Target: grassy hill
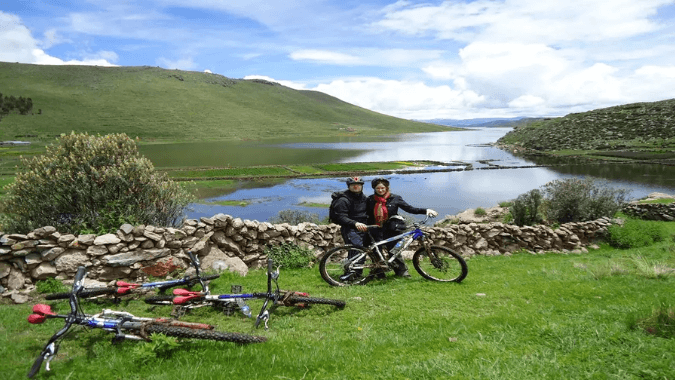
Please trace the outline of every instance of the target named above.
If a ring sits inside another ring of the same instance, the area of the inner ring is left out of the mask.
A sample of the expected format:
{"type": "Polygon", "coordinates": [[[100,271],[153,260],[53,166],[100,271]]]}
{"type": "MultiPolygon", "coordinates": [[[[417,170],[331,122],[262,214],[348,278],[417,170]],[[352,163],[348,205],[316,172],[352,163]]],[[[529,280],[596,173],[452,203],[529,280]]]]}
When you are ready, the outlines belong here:
{"type": "Polygon", "coordinates": [[[399,133],[441,131],[451,128],[396,118],[370,111],[350,104],[328,95],[313,91],[298,91],[267,81],[232,79],[216,74],[146,67],[47,66],[0,62],[0,92],[5,96],[31,98],[33,102],[32,115],[9,114],[0,120],[0,140],[50,141],[61,133],[80,132],[99,134],[122,132],[145,141],[189,141],[263,139],[271,137],[361,135],[379,135],[399,133]]]}
{"type": "Polygon", "coordinates": [[[590,111],[582,113],[573,113],[561,118],[547,119],[518,126],[498,141],[499,144],[522,147],[530,150],[559,152],[572,151],[583,151],[587,154],[643,159],[666,158],[675,157],[675,98],[658,102],[629,104],[590,111]]]}

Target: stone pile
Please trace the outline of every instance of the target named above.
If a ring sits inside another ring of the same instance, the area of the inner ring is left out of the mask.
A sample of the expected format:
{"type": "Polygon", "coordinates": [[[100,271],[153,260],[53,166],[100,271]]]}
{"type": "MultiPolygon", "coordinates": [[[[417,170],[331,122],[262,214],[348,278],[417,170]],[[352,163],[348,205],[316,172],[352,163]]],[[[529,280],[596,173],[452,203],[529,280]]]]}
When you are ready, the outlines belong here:
{"type": "MultiPolygon", "coordinates": [[[[307,223],[293,225],[243,220],[222,213],[209,218],[203,217],[199,220],[187,220],[181,228],[122,225],[116,233],[98,236],[91,234],[77,235],[60,233],[50,226],[39,228],[27,234],[0,234],[0,290],[5,296],[32,290],[36,281],[54,277],[58,279],[71,279],[80,265],[88,266],[88,278],[104,283],[111,280],[144,281],[148,275],[163,276],[175,268],[188,268],[187,249],[199,254],[204,270],[229,270],[246,274],[249,268],[262,267],[266,258],[265,248],[285,243],[292,243],[315,250],[317,257],[326,251],[343,243],[338,226],[307,223]]],[[[606,229],[613,222],[607,218],[590,222],[565,224],[555,229],[544,226],[522,227],[500,223],[478,224],[474,223],[425,228],[434,243],[454,249],[466,257],[474,255],[501,255],[523,250],[533,252],[557,251],[562,252],[569,251],[580,252],[606,229]]],[[[410,249],[415,250],[420,245],[416,241],[410,249]]]]}

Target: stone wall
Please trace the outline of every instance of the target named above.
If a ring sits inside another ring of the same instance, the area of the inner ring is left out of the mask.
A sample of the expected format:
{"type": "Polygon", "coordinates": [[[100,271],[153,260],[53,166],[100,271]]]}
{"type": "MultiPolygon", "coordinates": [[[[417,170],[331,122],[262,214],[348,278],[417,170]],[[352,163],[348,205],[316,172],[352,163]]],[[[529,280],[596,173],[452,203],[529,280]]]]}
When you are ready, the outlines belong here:
{"type": "MultiPolygon", "coordinates": [[[[90,234],[83,235],[61,234],[53,227],[43,227],[26,234],[0,234],[0,293],[7,295],[32,290],[36,281],[52,277],[59,279],[71,279],[79,265],[86,265],[89,269],[88,279],[103,283],[113,280],[142,281],[149,275],[162,277],[176,268],[187,269],[189,260],[184,252],[189,249],[199,254],[204,269],[231,270],[245,274],[249,268],[262,266],[266,258],[264,252],[265,247],[289,242],[315,249],[317,256],[334,247],[343,244],[338,225],[318,225],[311,223],[302,223],[298,225],[278,224],[245,220],[222,214],[212,217],[186,221],[181,228],[166,228],[124,225],[115,233],[98,236],[90,234]]],[[[458,251],[467,258],[474,255],[501,255],[523,250],[534,252],[557,251],[581,251],[605,230],[613,221],[609,219],[600,219],[592,222],[564,224],[555,230],[545,226],[528,226],[520,227],[499,223],[478,224],[474,223],[425,228],[434,242],[458,251]]],[[[409,256],[419,245],[416,241],[405,254],[409,256]]]]}
{"type": "Polygon", "coordinates": [[[675,203],[665,204],[654,203],[650,204],[642,204],[632,203],[624,207],[622,211],[627,214],[641,219],[663,221],[675,221],[675,203]]]}

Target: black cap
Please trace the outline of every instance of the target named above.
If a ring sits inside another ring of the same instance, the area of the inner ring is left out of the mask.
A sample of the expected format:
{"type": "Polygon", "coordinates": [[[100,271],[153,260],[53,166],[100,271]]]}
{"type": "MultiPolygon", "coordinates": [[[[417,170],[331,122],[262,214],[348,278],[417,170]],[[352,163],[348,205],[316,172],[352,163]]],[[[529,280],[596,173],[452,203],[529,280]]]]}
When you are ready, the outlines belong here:
{"type": "Polygon", "coordinates": [[[377,177],[379,178],[376,178],[371,181],[371,185],[373,189],[380,183],[382,183],[387,187],[389,187],[389,181],[386,179],[381,177],[377,177]]]}

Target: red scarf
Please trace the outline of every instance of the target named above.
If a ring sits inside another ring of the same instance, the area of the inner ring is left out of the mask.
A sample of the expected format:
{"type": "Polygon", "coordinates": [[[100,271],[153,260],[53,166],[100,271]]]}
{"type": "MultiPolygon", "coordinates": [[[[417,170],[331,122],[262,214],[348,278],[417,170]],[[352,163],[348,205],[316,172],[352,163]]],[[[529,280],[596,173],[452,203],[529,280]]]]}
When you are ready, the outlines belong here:
{"type": "Polygon", "coordinates": [[[375,222],[378,226],[382,227],[384,223],[388,218],[388,211],[386,206],[386,202],[387,198],[389,198],[391,194],[388,191],[383,197],[379,196],[375,194],[374,198],[376,202],[374,209],[375,222]]]}

